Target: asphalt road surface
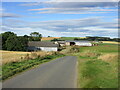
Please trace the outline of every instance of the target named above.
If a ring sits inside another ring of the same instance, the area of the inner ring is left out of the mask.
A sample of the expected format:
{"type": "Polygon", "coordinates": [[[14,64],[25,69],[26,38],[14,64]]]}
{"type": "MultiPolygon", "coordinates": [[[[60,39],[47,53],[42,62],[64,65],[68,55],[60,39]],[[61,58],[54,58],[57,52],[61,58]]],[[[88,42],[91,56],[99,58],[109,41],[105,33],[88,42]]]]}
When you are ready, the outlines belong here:
{"type": "Polygon", "coordinates": [[[77,58],[74,56],[66,56],[61,58],[42,64],[36,68],[32,69],[15,76],[16,77],[14,77],[3,82],[3,88],[76,88],[77,86],[77,77],[76,77],[77,72],[76,68],[77,70],[77,58]]]}

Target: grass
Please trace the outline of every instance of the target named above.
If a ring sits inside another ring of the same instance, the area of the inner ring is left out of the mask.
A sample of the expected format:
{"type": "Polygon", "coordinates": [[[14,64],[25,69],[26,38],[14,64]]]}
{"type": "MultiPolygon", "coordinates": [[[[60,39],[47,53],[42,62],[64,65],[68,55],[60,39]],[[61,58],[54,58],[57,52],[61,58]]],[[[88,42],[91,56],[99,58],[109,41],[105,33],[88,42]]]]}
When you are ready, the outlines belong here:
{"type": "Polygon", "coordinates": [[[99,44],[98,46],[90,47],[82,47],[80,48],[80,52],[87,51],[85,50],[96,51],[102,53],[117,53],[118,51],[118,44],[99,44]]]}
{"type": "Polygon", "coordinates": [[[99,46],[89,47],[80,47],[80,52],[78,53],[74,53],[74,55],[75,55],[79,58],[78,61],[78,88],[117,88],[118,86],[118,45],[114,44],[100,44],[99,46]]]}
{"type": "Polygon", "coordinates": [[[5,64],[13,62],[18,62],[31,59],[35,59],[37,56],[41,57],[45,56],[50,55],[55,52],[45,52],[41,51],[35,52],[27,52],[13,51],[5,51],[1,50],[0,53],[2,53],[2,64],[5,64]]]}
{"type": "Polygon", "coordinates": [[[4,80],[16,74],[28,69],[37,65],[41,64],[45,62],[47,62],[56,58],[64,56],[63,54],[54,53],[54,54],[43,57],[39,57],[35,59],[26,60],[18,62],[13,62],[5,64],[2,66],[2,80],[4,80]]]}
{"type": "Polygon", "coordinates": [[[3,64],[11,62],[17,62],[21,60],[21,57],[24,57],[28,54],[32,54],[29,52],[24,52],[10,51],[6,51],[0,50],[0,52],[2,55],[2,62],[1,60],[2,64],[3,64]]]}
{"type": "Polygon", "coordinates": [[[74,38],[81,38],[79,37],[62,37],[59,39],[64,40],[74,40],[74,38]]]}

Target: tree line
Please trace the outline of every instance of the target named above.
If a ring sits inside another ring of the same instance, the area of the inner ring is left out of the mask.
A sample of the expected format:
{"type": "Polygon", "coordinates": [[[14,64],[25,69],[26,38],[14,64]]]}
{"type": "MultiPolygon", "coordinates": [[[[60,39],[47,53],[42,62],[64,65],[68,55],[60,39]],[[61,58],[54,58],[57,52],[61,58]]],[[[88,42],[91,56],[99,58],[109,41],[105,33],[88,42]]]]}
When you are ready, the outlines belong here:
{"type": "Polygon", "coordinates": [[[95,41],[113,41],[120,42],[120,38],[113,38],[113,39],[109,37],[96,37],[98,36],[94,37],[90,36],[86,36],[86,38],[74,38],[74,40],[82,40],[95,41]]]}
{"type": "Polygon", "coordinates": [[[38,32],[34,32],[30,33],[30,36],[26,35],[22,36],[16,36],[18,35],[12,32],[3,32],[5,33],[1,33],[0,35],[2,38],[2,50],[15,51],[27,51],[28,41],[41,41],[42,36],[43,35],[38,32]]]}

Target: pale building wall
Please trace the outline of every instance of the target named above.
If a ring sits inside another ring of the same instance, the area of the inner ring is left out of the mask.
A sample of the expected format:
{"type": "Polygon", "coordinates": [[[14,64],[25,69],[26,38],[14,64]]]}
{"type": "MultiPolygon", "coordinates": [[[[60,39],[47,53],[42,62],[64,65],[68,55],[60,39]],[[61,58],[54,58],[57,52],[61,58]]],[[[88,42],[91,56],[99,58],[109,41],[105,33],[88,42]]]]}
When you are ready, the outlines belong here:
{"type": "Polygon", "coordinates": [[[38,47],[36,47],[41,49],[39,50],[46,51],[58,51],[58,48],[56,47],[38,47]]]}
{"type": "Polygon", "coordinates": [[[37,50],[46,51],[58,51],[58,47],[28,47],[28,50],[37,51],[37,50]]]}
{"type": "Polygon", "coordinates": [[[69,45],[70,45],[70,42],[67,42],[64,44],[69,45]]]}
{"type": "Polygon", "coordinates": [[[80,42],[75,42],[75,45],[82,46],[92,46],[92,44],[90,43],[86,43],[82,42],[84,43],[80,42]]]}

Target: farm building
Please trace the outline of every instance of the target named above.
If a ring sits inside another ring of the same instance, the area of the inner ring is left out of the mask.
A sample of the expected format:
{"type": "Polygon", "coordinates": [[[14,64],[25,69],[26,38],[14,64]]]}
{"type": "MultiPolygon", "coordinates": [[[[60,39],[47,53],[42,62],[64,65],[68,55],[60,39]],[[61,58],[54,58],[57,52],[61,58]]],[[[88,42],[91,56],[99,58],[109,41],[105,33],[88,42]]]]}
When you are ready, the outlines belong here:
{"type": "Polygon", "coordinates": [[[55,44],[57,44],[61,46],[70,46],[74,45],[81,46],[92,46],[92,43],[89,41],[56,41],[55,44]]]}
{"type": "Polygon", "coordinates": [[[89,41],[75,41],[75,45],[82,46],[92,46],[92,43],[89,41]]]}
{"type": "Polygon", "coordinates": [[[29,41],[28,44],[28,51],[39,51],[37,50],[46,51],[58,51],[58,45],[56,44],[51,43],[53,42],[49,42],[37,41],[29,41]]]}
{"type": "Polygon", "coordinates": [[[66,45],[66,41],[55,41],[54,43],[59,45],[60,46],[65,46],[66,45]]]}

